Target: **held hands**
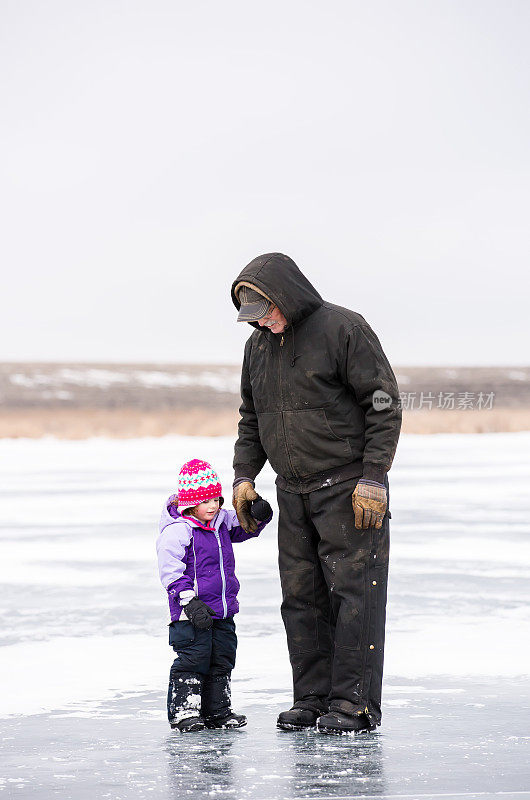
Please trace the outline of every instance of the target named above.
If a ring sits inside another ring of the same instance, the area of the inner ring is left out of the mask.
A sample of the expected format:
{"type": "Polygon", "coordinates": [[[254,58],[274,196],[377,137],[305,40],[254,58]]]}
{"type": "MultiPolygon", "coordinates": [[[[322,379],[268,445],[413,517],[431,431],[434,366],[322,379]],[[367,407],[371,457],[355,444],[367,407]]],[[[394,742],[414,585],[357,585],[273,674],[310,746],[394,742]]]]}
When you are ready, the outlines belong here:
{"type": "Polygon", "coordinates": [[[236,512],[240,525],[247,533],[256,531],[258,526],[256,521],[251,514],[251,504],[259,498],[253,487],[251,482],[245,481],[234,487],[233,496],[233,506],[236,512]]]}
{"type": "Polygon", "coordinates": [[[206,604],[201,600],[194,596],[184,607],[184,612],[193,625],[197,628],[203,630],[207,630],[211,628],[213,624],[212,616],[213,618],[215,616],[215,612],[206,604]]]}
{"type": "Polygon", "coordinates": [[[272,515],[272,509],[268,501],[264,500],[261,496],[258,495],[256,500],[251,503],[251,514],[253,518],[259,522],[269,520],[272,515]]]}
{"type": "Polygon", "coordinates": [[[352,495],[352,502],[355,519],[355,527],[358,529],[366,529],[372,527],[379,529],[382,527],[383,519],[387,509],[387,494],[385,486],[374,481],[360,478],[352,495]]]}
{"type": "Polygon", "coordinates": [[[233,507],[235,508],[239,523],[247,533],[256,531],[258,526],[258,522],[269,520],[272,515],[272,509],[269,503],[256,493],[252,485],[249,481],[244,481],[234,487],[233,496],[233,507]]]}

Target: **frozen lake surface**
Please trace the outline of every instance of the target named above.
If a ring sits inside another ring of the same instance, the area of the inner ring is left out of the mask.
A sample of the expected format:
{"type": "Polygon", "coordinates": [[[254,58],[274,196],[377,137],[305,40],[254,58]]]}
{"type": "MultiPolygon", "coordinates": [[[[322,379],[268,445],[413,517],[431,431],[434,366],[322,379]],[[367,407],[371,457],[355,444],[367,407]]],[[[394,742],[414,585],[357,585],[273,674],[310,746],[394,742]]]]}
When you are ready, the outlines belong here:
{"type": "MultiPolygon", "coordinates": [[[[529,751],[529,601],[530,433],[509,434],[403,437],[390,477],[392,553],[389,592],[383,726],[374,734],[330,738],[314,733],[283,733],[275,729],[276,713],[290,705],[291,678],[280,614],[274,523],[256,540],[236,546],[242,612],[236,618],[239,638],[238,661],[233,677],[233,707],[249,716],[249,726],[237,731],[181,735],[170,731],[165,716],[165,691],[173,653],[167,645],[166,599],[158,580],[154,547],[161,505],[174,488],[179,465],[193,456],[213,462],[230,497],[232,440],[176,437],[119,441],[0,440],[1,506],[0,625],[0,793],[7,797],[64,798],[301,798],[530,798],[529,751]]],[[[258,491],[274,501],[273,474],[266,469],[258,480],[258,491]]]]}

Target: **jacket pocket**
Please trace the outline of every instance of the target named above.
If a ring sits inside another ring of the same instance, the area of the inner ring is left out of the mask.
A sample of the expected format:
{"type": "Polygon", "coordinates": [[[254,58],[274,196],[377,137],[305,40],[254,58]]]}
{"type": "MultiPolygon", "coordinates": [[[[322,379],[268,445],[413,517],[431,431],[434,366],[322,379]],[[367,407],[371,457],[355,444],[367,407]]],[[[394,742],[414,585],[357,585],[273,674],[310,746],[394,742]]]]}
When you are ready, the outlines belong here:
{"type": "Polygon", "coordinates": [[[353,458],[352,450],[348,440],[340,437],[332,430],[328,421],[325,409],[321,408],[283,412],[286,434],[287,449],[293,469],[300,477],[304,477],[351,462],[353,458]]]}
{"type": "Polygon", "coordinates": [[[265,451],[270,464],[274,471],[278,474],[287,477],[293,477],[293,471],[289,462],[286,445],[286,439],[284,431],[284,424],[281,412],[264,412],[258,414],[258,425],[260,441],[265,451]]]}

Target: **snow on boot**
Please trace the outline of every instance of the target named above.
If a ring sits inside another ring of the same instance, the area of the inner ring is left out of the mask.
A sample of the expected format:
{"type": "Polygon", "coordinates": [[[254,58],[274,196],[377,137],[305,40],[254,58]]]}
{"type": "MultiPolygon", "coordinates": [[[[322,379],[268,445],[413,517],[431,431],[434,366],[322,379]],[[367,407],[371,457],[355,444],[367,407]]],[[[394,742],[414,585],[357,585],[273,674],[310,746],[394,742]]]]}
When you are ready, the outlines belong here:
{"type": "Polygon", "coordinates": [[[277,727],[283,730],[291,731],[296,730],[301,730],[314,727],[319,716],[319,712],[312,709],[298,707],[295,704],[291,709],[280,713],[277,720],[277,727]]]}
{"type": "Polygon", "coordinates": [[[231,694],[230,675],[205,675],[201,693],[201,713],[204,718],[209,721],[214,721],[220,719],[228,718],[232,712],[231,705],[231,694]]]}
{"type": "Polygon", "coordinates": [[[317,728],[318,732],[326,734],[343,734],[364,731],[370,731],[375,729],[376,725],[369,720],[367,716],[363,713],[351,715],[336,711],[331,711],[326,714],[319,717],[317,721],[317,728]]]}
{"type": "Polygon", "coordinates": [[[247,718],[243,715],[238,715],[231,711],[229,715],[222,718],[209,718],[205,719],[206,727],[213,729],[222,729],[239,728],[245,726],[247,723],[247,718]]]}
{"type": "Polygon", "coordinates": [[[231,708],[231,694],[230,675],[212,676],[205,677],[202,689],[202,700],[201,711],[208,728],[237,728],[242,727],[247,724],[247,720],[245,716],[235,714],[231,708]]]}
{"type": "Polygon", "coordinates": [[[172,729],[177,729],[182,733],[200,731],[205,729],[206,727],[205,721],[200,717],[196,716],[194,717],[190,717],[183,719],[178,722],[174,722],[170,723],[172,729]]]}
{"type": "MultiPolygon", "coordinates": [[[[186,672],[181,672],[171,669],[170,676],[167,704],[168,720],[172,728],[178,727],[179,722],[201,717],[201,692],[203,676],[198,673],[186,672]]],[[[204,722],[202,726],[204,729],[204,722]]]]}

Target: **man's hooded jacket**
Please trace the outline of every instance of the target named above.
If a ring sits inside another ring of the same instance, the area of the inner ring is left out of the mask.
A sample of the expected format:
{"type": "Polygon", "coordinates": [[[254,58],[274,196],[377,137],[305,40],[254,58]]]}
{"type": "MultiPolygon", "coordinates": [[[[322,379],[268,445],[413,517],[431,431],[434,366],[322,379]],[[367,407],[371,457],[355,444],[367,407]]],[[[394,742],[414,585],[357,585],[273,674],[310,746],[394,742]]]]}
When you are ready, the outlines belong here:
{"type": "Polygon", "coordinates": [[[360,314],[325,301],[289,257],[279,253],[262,255],[249,263],[232,284],[232,298],[236,308],[240,308],[238,292],[241,283],[251,286],[271,300],[288,320],[288,326],[283,334],[275,334],[253,322],[256,329],[246,343],[242,371],[239,433],[234,456],[235,477],[255,478],[267,459],[278,476],[277,484],[286,491],[309,491],[360,475],[382,482],[393,461],[401,425],[398,389],[394,374],[375,334],[360,314]]]}

